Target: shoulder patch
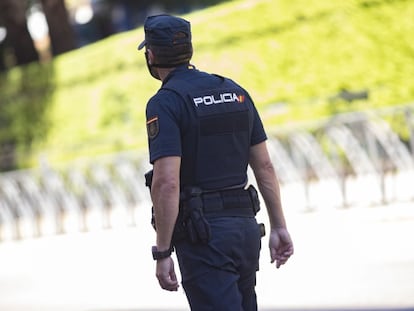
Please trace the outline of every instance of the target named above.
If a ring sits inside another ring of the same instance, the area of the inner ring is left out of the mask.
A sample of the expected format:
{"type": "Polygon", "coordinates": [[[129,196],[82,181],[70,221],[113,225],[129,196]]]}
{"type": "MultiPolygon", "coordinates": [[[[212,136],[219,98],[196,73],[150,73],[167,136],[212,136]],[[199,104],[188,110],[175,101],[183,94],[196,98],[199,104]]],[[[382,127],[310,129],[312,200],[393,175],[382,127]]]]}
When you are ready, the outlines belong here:
{"type": "Polygon", "coordinates": [[[153,139],[158,135],[159,131],[159,127],[158,116],[154,116],[148,120],[146,124],[147,130],[147,134],[149,138],[149,139],[153,139]]]}

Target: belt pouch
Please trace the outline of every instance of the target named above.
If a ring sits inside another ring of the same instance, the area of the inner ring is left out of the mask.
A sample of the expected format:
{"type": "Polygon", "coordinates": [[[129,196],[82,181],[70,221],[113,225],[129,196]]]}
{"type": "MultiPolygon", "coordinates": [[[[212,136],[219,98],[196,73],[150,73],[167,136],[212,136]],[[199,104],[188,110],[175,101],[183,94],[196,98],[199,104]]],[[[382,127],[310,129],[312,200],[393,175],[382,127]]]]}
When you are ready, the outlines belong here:
{"type": "Polygon", "coordinates": [[[203,202],[201,196],[197,195],[190,198],[187,203],[187,207],[189,212],[189,217],[186,223],[187,228],[187,232],[189,236],[191,242],[195,243],[199,242],[203,244],[207,244],[210,240],[211,236],[210,226],[203,213],[203,202]]]}

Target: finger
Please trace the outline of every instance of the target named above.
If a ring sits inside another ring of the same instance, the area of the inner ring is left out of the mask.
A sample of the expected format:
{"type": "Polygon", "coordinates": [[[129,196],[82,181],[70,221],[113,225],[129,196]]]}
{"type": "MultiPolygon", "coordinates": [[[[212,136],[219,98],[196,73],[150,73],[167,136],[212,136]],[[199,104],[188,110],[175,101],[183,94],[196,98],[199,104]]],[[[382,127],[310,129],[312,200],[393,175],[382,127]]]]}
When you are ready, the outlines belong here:
{"type": "Polygon", "coordinates": [[[287,252],[283,252],[285,253],[280,254],[275,258],[278,260],[285,260],[285,261],[291,257],[291,253],[287,252]]]}
{"type": "Polygon", "coordinates": [[[177,278],[174,268],[174,266],[172,266],[169,277],[170,277],[170,282],[172,287],[175,292],[178,288],[179,287],[177,278]]]}
{"type": "Polygon", "coordinates": [[[287,260],[293,253],[293,248],[287,248],[289,249],[280,250],[276,255],[276,259],[282,260],[280,259],[285,259],[287,260]]]}
{"type": "Polygon", "coordinates": [[[285,261],[278,261],[276,265],[277,270],[278,269],[287,262],[285,261]]]}
{"type": "Polygon", "coordinates": [[[276,265],[278,269],[281,265],[282,265],[286,263],[290,257],[291,254],[289,253],[284,253],[282,254],[277,256],[276,261],[276,265]]]}
{"type": "Polygon", "coordinates": [[[270,252],[271,262],[272,263],[276,260],[278,255],[277,256],[277,252],[276,249],[272,248],[270,248],[270,252]]]}
{"type": "Polygon", "coordinates": [[[162,289],[170,291],[177,291],[178,287],[178,282],[176,281],[171,280],[168,276],[167,278],[159,278],[159,283],[162,289]]]}
{"type": "Polygon", "coordinates": [[[284,254],[279,254],[276,259],[279,260],[286,261],[291,257],[291,253],[287,252],[282,253],[284,254]]]}
{"type": "Polygon", "coordinates": [[[284,254],[289,256],[293,255],[294,251],[294,249],[292,245],[290,245],[284,252],[284,254]]]}
{"type": "Polygon", "coordinates": [[[287,258],[280,258],[282,259],[278,259],[276,262],[276,267],[278,268],[287,262],[287,258]]]}
{"type": "Polygon", "coordinates": [[[172,272],[171,276],[170,273],[163,273],[157,274],[157,278],[160,285],[162,289],[168,290],[171,291],[177,290],[178,286],[178,281],[177,283],[176,277],[174,272],[172,272]]]}
{"type": "Polygon", "coordinates": [[[167,284],[168,290],[173,291],[177,291],[179,286],[178,282],[177,282],[176,278],[170,278],[169,280],[168,278],[167,284]]]}
{"type": "Polygon", "coordinates": [[[177,283],[178,283],[177,281],[177,277],[175,272],[174,267],[172,267],[170,272],[170,276],[171,280],[177,283]]]}

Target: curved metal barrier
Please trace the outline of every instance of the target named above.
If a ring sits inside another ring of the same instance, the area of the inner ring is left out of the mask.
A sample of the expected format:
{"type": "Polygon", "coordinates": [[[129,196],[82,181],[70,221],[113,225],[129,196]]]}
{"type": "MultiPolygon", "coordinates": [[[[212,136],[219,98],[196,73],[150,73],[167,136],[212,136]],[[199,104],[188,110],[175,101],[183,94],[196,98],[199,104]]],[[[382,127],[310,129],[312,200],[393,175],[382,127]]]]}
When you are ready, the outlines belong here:
{"type": "MultiPolygon", "coordinates": [[[[339,115],[311,127],[304,126],[271,134],[268,145],[282,188],[282,199],[286,208],[302,210],[316,208],[348,207],[362,204],[367,205],[383,204],[414,199],[412,188],[414,177],[414,158],[413,154],[414,140],[414,123],[411,117],[413,106],[408,105],[379,113],[352,113],[339,115]],[[405,117],[405,122],[398,125],[409,134],[403,141],[385,119],[399,114],[405,117]]],[[[77,161],[63,168],[54,168],[43,166],[37,169],[11,172],[0,174],[0,241],[76,231],[93,230],[121,226],[136,225],[137,211],[141,206],[150,206],[148,189],[145,187],[143,175],[150,168],[144,155],[135,153],[123,154],[83,162],[77,161]]],[[[253,174],[249,170],[250,180],[254,182],[253,174]]]]}

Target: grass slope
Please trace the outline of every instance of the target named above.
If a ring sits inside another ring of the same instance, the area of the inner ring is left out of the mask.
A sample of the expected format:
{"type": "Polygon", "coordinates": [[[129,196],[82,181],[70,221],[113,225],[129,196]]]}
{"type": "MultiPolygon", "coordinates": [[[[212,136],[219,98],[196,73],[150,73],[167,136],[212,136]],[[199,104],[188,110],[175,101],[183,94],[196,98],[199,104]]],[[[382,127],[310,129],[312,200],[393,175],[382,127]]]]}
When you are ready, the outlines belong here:
{"type": "MultiPolygon", "coordinates": [[[[262,113],[268,128],[294,121],[310,120],[343,111],[380,107],[408,102],[414,98],[414,85],[412,76],[414,72],[414,47],[411,40],[414,27],[414,0],[354,0],[342,1],[320,0],[243,0],[230,2],[184,16],[192,22],[195,53],[193,62],[199,69],[230,76],[248,89],[262,113]],[[332,102],[328,100],[342,89],[355,90],[366,89],[370,91],[368,100],[349,103],[342,101],[332,102]],[[271,115],[273,103],[286,102],[287,108],[283,114],[271,115]]],[[[144,36],[141,28],[105,40],[61,56],[53,62],[55,91],[51,100],[49,115],[50,128],[44,140],[35,144],[34,148],[46,153],[50,162],[63,162],[77,157],[109,153],[114,151],[140,149],[146,146],[145,120],[144,115],[146,102],[158,88],[160,84],[148,75],[143,54],[135,49],[144,36]]],[[[34,151],[33,160],[38,157],[34,151]]]]}

